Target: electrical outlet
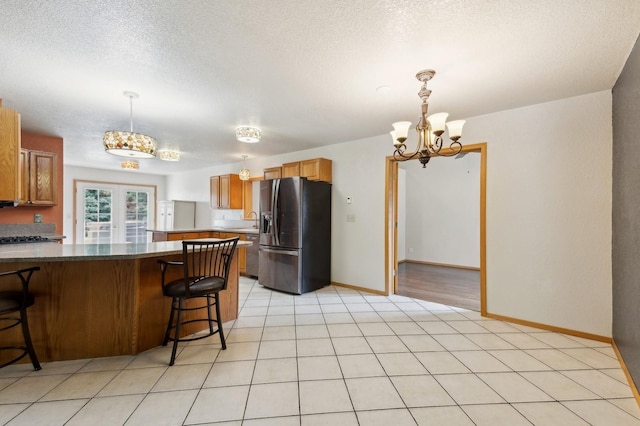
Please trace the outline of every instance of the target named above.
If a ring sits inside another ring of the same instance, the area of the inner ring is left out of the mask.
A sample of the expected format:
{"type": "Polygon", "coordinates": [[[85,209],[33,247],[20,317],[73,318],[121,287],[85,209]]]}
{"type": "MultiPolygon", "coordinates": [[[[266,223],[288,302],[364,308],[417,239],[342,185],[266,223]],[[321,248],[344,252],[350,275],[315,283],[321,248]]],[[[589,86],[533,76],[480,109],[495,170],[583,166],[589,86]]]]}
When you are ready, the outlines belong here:
{"type": "Polygon", "coordinates": [[[351,204],[352,202],[352,198],[351,196],[347,196],[346,198],[346,202],[347,204],[351,204]]]}

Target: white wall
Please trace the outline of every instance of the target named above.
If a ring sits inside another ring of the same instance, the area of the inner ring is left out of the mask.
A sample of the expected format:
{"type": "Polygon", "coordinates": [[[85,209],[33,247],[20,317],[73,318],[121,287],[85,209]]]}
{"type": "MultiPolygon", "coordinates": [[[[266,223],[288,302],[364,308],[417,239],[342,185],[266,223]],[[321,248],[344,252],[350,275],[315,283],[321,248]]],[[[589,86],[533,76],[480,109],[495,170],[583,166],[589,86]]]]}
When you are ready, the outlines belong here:
{"type": "MultiPolygon", "coordinates": [[[[480,228],[479,224],[480,186],[480,153],[470,152],[459,158],[433,157],[425,168],[416,160],[403,162],[398,166],[406,171],[406,181],[403,188],[399,183],[399,194],[405,193],[406,210],[405,217],[399,216],[399,225],[405,220],[408,231],[405,239],[406,259],[476,268],[480,266],[480,228]]],[[[399,197],[399,212],[402,205],[399,197]]]]}
{"type": "MultiPolygon", "coordinates": [[[[611,336],[611,140],[611,92],[602,92],[470,118],[465,126],[464,143],[487,142],[487,301],[490,313],[606,336],[611,336]]],[[[385,159],[391,152],[390,137],[386,134],[364,139],[247,162],[252,175],[260,175],[263,168],[308,158],[323,157],[333,160],[332,235],[332,281],[353,285],[374,290],[384,290],[384,217],[385,159]],[[346,222],[348,213],[356,216],[356,222],[346,222]],[[348,206],[345,201],[350,195],[354,202],[348,206]]],[[[209,176],[235,172],[242,166],[237,164],[168,176],[167,198],[208,201],[209,176]]]]}
{"type": "MultiPolygon", "coordinates": [[[[384,180],[385,158],[391,145],[388,134],[370,138],[266,158],[247,160],[247,166],[253,176],[261,175],[264,168],[275,166],[288,162],[321,157],[333,160],[332,214],[332,281],[378,290],[384,290],[384,180]],[[356,222],[346,222],[347,214],[355,215],[356,222]],[[346,196],[351,196],[353,200],[351,205],[346,204],[346,196]]],[[[239,163],[172,175],[167,179],[167,199],[178,198],[209,202],[209,176],[238,172],[242,165],[240,161],[239,163]]]]}
{"type": "Polygon", "coordinates": [[[156,195],[158,200],[164,200],[166,196],[166,185],[167,177],[163,176],[146,174],[132,171],[118,171],[106,170],[64,165],[64,192],[65,196],[63,202],[63,225],[66,236],[65,243],[69,244],[73,243],[73,232],[75,228],[73,222],[74,203],[73,190],[73,180],[95,181],[124,184],[135,184],[155,185],[157,189],[156,195]]]}
{"type": "Polygon", "coordinates": [[[466,142],[487,141],[487,306],[489,313],[498,314],[600,335],[611,336],[612,310],[611,238],[612,180],[612,103],[610,90],[472,118],[467,121],[464,138],[466,142]]]}

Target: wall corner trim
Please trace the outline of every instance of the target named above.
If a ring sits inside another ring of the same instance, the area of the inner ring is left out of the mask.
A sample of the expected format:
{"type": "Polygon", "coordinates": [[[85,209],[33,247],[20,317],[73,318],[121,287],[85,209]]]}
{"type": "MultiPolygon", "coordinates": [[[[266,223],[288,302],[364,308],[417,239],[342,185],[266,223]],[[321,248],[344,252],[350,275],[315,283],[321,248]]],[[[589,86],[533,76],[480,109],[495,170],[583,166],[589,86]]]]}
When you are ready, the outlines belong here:
{"type": "Polygon", "coordinates": [[[640,394],[636,385],[629,371],[619,350],[614,340],[612,338],[612,346],[615,353],[620,363],[622,369],[627,379],[627,380],[637,404],[640,408],[640,394]]]}
{"type": "Polygon", "coordinates": [[[350,289],[374,294],[386,296],[386,293],[383,291],[366,288],[342,283],[332,281],[331,284],[332,285],[336,286],[350,289]]]}
{"type": "Polygon", "coordinates": [[[561,333],[573,336],[606,343],[612,344],[613,341],[611,337],[603,336],[579,331],[540,323],[533,322],[516,318],[489,313],[486,313],[485,317],[513,323],[535,328],[561,333]]]}

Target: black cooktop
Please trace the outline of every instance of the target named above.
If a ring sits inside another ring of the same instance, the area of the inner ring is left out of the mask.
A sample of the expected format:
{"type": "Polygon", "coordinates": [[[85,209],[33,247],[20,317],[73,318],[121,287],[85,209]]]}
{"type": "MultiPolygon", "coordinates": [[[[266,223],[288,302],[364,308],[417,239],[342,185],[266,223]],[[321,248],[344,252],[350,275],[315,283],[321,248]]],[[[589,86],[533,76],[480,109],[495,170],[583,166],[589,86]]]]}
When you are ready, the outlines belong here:
{"type": "Polygon", "coordinates": [[[0,237],[0,244],[8,244],[29,243],[49,242],[54,241],[46,237],[40,236],[12,236],[8,237],[0,237]]]}

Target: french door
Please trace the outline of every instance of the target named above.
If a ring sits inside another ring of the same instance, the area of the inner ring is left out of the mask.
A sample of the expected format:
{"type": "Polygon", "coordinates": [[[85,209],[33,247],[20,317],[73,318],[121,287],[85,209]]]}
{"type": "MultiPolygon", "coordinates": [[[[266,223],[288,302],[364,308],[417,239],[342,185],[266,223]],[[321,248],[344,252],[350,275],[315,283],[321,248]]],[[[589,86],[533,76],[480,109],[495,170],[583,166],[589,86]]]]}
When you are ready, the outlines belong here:
{"type": "Polygon", "coordinates": [[[76,218],[75,241],[80,244],[148,243],[149,239],[147,230],[154,227],[155,186],[140,186],[78,181],[76,185],[76,218]]]}

